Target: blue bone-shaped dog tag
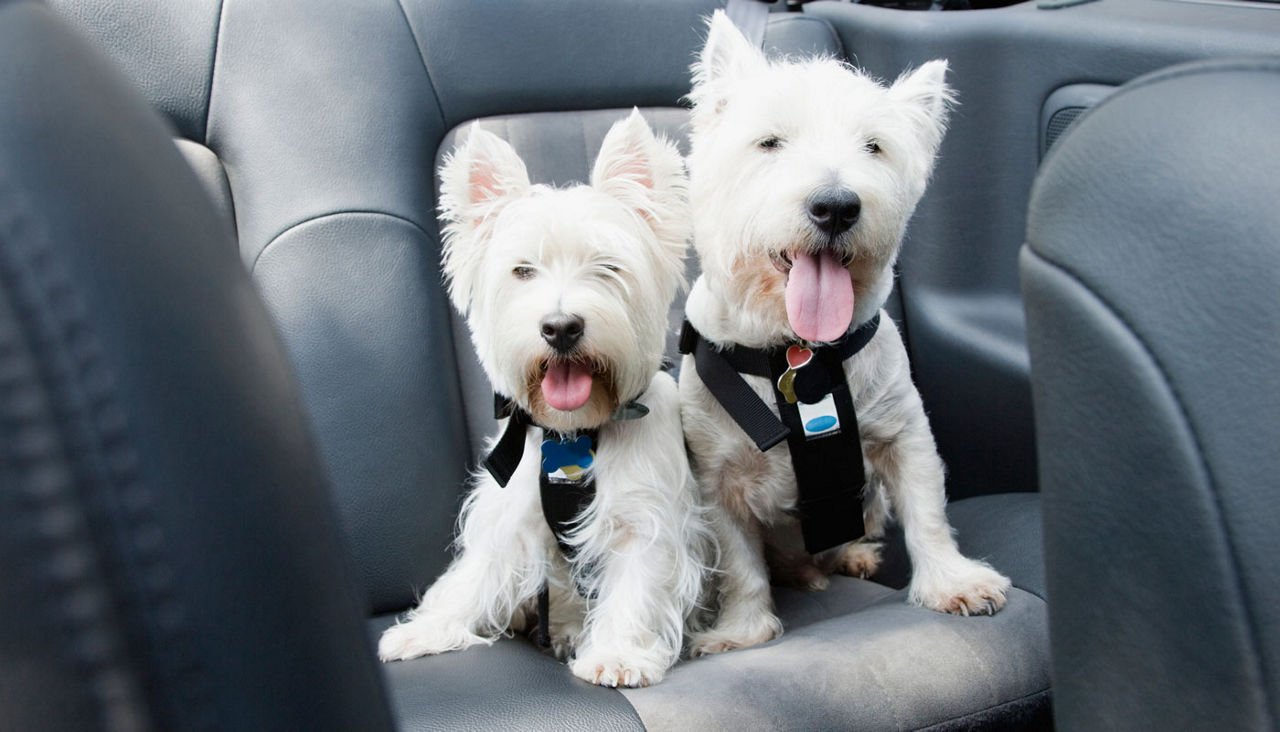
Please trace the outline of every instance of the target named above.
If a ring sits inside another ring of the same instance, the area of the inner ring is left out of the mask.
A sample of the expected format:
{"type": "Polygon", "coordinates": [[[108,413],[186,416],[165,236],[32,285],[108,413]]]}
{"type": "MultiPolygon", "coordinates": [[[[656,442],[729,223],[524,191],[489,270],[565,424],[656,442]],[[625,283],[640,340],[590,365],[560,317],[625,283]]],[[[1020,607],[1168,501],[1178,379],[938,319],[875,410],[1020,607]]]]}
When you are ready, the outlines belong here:
{"type": "Polygon", "coordinates": [[[594,461],[594,453],[591,438],[587,435],[580,435],[577,439],[560,441],[549,439],[543,441],[541,447],[543,472],[549,476],[554,476],[559,472],[570,481],[578,481],[594,461]]]}

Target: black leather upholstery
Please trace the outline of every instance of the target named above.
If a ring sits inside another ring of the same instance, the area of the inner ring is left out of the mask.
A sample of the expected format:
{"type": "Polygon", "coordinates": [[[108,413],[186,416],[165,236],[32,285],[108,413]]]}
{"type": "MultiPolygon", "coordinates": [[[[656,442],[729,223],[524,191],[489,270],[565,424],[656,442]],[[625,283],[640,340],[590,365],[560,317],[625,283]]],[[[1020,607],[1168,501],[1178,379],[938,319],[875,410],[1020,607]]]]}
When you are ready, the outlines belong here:
{"type": "Polygon", "coordinates": [[[1280,176],[1280,58],[1204,63],[1178,67],[1132,82],[1085,116],[1054,148],[1034,188],[1021,267],[1027,304],[1044,506],[1057,717],[1063,729],[1271,729],[1280,721],[1280,626],[1275,608],[1280,605],[1280,498],[1274,489],[1280,469],[1280,387],[1275,376],[1280,357],[1280,176]]]}
{"type": "Polygon", "coordinates": [[[45,6],[25,0],[0,0],[0,584],[0,726],[12,729],[388,729],[391,716],[361,618],[362,607],[293,376],[276,333],[233,247],[233,238],[174,145],[171,130],[116,71],[45,6]]]}

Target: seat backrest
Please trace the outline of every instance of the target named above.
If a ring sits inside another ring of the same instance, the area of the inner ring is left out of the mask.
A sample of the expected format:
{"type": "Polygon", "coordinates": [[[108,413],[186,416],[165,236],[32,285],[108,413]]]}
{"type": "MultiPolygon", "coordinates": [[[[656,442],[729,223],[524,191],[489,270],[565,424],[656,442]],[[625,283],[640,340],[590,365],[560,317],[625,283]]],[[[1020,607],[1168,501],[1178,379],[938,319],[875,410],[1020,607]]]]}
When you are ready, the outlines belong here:
{"type": "Polygon", "coordinates": [[[1027,311],[1043,501],[1056,717],[1064,729],[1268,729],[1280,722],[1280,563],[1280,491],[1280,380],[1280,206],[1280,58],[1182,65],[1133,81],[1084,116],[1054,147],[1034,187],[1021,266],[1027,311]]]}
{"type": "MultiPolygon", "coordinates": [[[[668,136],[682,141],[689,66],[704,38],[704,19],[722,0],[659,0],[641,5],[575,0],[548,2],[377,0],[274,0],[270,2],[123,0],[111,3],[53,0],[112,53],[188,141],[182,144],[224,210],[233,212],[241,256],[273,314],[293,362],[373,613],[403,610],[444,567],[467,474],[493,425],[490,389],[475,360],[464,323],[452,313],[440,279],[434,170],[459,128],[475,119],[512,140],[538,180],[561,183],[584,179],[608,124],[636,105],[668,136]]],[[[784,52],[841,51],[827,23],[775,12],[765,45],[784,52]]]]}
{"type": "Polygon", "coordinates": [[[363,605],[285,351],[234,248],[234,238],[171,141],[173,132],[111,64],[41,2],[0,0],[0,702],[1,726],[14,729],[390,729],[389,710],[363,619],[363,605]]]}

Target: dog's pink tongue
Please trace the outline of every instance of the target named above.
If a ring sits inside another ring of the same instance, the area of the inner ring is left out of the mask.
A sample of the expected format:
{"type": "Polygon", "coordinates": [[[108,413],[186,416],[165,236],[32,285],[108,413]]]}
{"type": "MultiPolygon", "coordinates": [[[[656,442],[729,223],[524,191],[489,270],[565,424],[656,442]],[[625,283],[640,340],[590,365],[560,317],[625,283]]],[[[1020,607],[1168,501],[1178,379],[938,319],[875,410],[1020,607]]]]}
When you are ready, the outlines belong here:
{"type": "Polygon", "coordinates": [[[541,385],[543,396],[548,405],[557,410],[566,411],[574,410],[584,405],[590,399],[593,378],[591,371],[582,365],[574,362],[558,362],[548,368],[541,385]]]}
{"type": "Polygon", "coordinates": [[[854,297],[850,275],[834,252],[824,252],[818,255],[803,253],[794,254],[786,288],[785,299],[790,325],[798,337],[807,341],[823,342],[836,340],[845,334],[851,323],[854,305],[854,297]]]}

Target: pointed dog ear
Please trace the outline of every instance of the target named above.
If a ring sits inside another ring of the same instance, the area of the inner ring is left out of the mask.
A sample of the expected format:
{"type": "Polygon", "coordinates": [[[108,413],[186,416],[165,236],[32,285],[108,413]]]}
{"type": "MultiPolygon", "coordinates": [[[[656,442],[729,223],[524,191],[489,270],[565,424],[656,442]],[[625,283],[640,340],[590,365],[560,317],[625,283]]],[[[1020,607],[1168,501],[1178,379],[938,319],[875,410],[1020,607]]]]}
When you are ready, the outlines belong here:
{"type": "Polygon", "coordinates": [[[708,36],[697,61],[692,65],[693,87],[688,97],[694,104],[693,125],[700,129],[708,127],[726,104],[727,96],[724,91],[727,86],[740,79],[761,73],[768,69],[768,62],[762,51],[747,40],[722,10],[716,10],[709,19],[708,36]]]}
{"type": "Polygon", "coordinates": [[[921,133],[931,150],[936,151],[945,132],[950,109],[955,100],[954,93],[946,83],[945,79],[949,63],[943,58],[927,62],[913,71],[903,73],[889,90],[890,97],[908,106],[916,123],[917,131],[921,133]]]}
{"type": "Polygon", "coordinates": [[[451,299],[459,311],[464,313],[468,310],[474,276],[496,217],[505,206],[528,191],[530,183],[525,165],[510,145],[497,136],[482,129],[477,121],[470,126],[466,137],[445,160],[441,173],[440,217],[444,224],[442,268],[448,281],[451,299]]]}
{"type": "Polygon", "coordinates": [[[673,144],[656,136],[638,110],[634,109],[627,118],[615,123],[606,135],[591,174],[591,186],[617,200],[639,216],[655,234],[659,244],[656,253],[662,271],[673,274],[673,284],[682,277],[684,255],[690,230],[687,196],[687,181],[681,156],[673,144]]]}
{"type": "Polygon", "coordinates": [[[702,85],[712,85],[759,72],[767,68],[768,63],[762,51],[746,39],[723,10],[716,10],[709,19],[707,39],[693,67],[695,87],[702,85]]]}

